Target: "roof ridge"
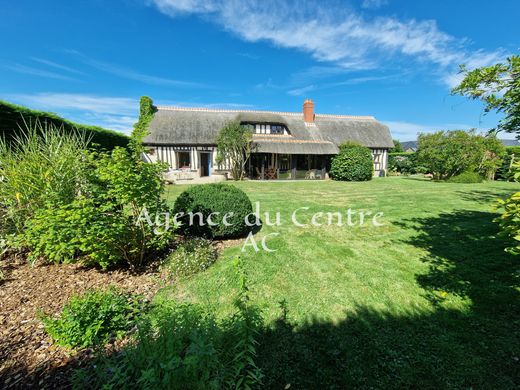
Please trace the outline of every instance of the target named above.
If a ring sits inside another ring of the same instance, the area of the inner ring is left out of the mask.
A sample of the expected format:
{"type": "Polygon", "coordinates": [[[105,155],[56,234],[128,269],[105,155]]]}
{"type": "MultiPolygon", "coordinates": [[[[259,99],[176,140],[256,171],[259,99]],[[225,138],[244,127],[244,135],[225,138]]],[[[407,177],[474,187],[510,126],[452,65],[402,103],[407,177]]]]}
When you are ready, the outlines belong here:
{"type": "MultiPolygon", "coordinates": [[[[264,110],[225,109],[221,109],[201,107],[191,107],[169,106],[158,105],[155,107],[159,110],[172,111],[183,111],[202,112],[206,112],[239,113],[265,113],[285,115],[296,116],[303,116],[303,114],[299,112],[268,111],[264,110]]],[[[319,114],[315,114],[316,117],[339,118],[362,119],[375,120],[375,116],[365,116],[347,115],[325,114],[319,114]]]]}

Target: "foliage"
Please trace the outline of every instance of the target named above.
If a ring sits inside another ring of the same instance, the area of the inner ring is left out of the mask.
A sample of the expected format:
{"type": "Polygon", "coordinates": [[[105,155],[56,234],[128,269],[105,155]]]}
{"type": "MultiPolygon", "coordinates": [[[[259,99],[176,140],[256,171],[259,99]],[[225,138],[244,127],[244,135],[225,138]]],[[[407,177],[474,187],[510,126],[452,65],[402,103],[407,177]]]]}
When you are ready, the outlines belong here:
{"type": "Polygon", "coordinates": [[[355,143],[344,143],[340,145],[338,155],[334,156],[332,160],[330,173],[334,180],[351,181],[362,181],[371,180],[373,175],[373,158],[370,149],[355,143]]]}
{"type": "Polygon", "coordinates": [[[98,182],[90,187],[92,197],[110,213],[119,215],[116,221],[125,220],[125,235],[121,237],[119,247],[123,257],[132,268],[143,265],[146,255],[164,249],[172,238],[174,225],[170,224],[168,214],[169,210],[162,196],[165,187],[161,177],[164,165],[147,163],[140,159],[140,155],[143,149],[139,141],[132,139],[128,149],[117,148],[109,155],[102,155],[97,160],[96,178],[98,182]],[[162,216],[164,221],[158,220],[162,216]],[[162,223],[163,227],[158,225],[162,223]]]}
{"type": "Polygon", "coordinates": [[[0,210],[5,216],[2,220],[1,233],[14,235],[12,242],[20,248],[28,249],[31,261],[40,258],[55,262],[83,260],[88,263],[98,264],[105,268],[110,265],[124,261],[134,268],[143,264],[146,255],[163,249],[169,243],[174,229],[164,232],[157,230],[157,217],[166,213],[169,209],[161,197],[164,189],[161,177],[163,165],[146,163],[140,159],[143,148],[140,139],[133,138],[127,148],[116,147],[110,152],[90,152],[86,150],[88,142],[82,134],[66,133],[52,127],[42,125],[16,137],[9,147],[6,142],[0,142],[0,210]]]}
{"type": "Polygon", "coordinates": [[[168,257],[162,266],[162,269],[166,270],[170,278],[176,278],[184,276],[189,276],[196,273],[204,271],[216,261],[217,255],[215,250],[212,245],[211,241],[201,238],[193,238],[182,242],[168,257]]]}
{"type": "Polygon", "coordinates": [[[466,66],[461,65],[461,72],[464,77],[460,84],[452,90],[452,93],[483,101],[485,105],[485,112],[495,111],[504,114],[504,118],[499,122],[496,130],[503,130],[512,133],[520,134],[520,56],[514,55],[506,59],[506,63],[499,63],[491,66],[478,68],[469,71],[466,66]]]}
{"type": "Polygon", "coordinates": [[[243,191],[232,185],[220,184],[207,184],[190,187],[186,190],[176,199],[173,210],[174,214],[179,214],[178,220],[181,224],[180,229],[184,234],[198,236],[213,238],[225,238],[240,237],[246,235],[252,228],[245,223],[246,216],[252,212],[252,207],[250,199],[243,191]]]}
{"type": "Polygon", "coordinates": [[[129,139],[126,135],[110,130],[95,126],[89,126],[75,123],[62,118],[52,113],[33,110],[25,107],[9,103],[4,101],[0,101],[0,139],[4,139],[8,145],[15,139],[30,131],[39,123],[44,127],[62,129],[62,133],[66,134],[71,133],[82,133],[86,134],[86,139],[90,140],[90,146],[98,145],[101,149],[110,150],[117,146],[124,147],[128,144],[129,139]]]}
{"type": "Polygon", "coordinates": [[[500,166],[502,162],[500,157],[504,148],[494,135],[485,137],[477,134],[473,131],[453,130],[455,131],[441,131],[429,134],[420,134],[419,138],[417,159],[419,164],[427,168],[429,172],[433,173],[435,179],[448,179],[465,171],[478,171],[489,178],[493,178],[496,171],[500,166]]]}
{"type": "Polygon", "coordinates": [[[124,258],[123,254],[131,244],[130,239],[129,224],[126,217],[114,210],[112,204],[95,204],[92,199],[76,199],[70,203],[58,206],[50,205],[37,211],[35,216],[27,221],[23,237],[23,245],[31,249],[28,259],[33,262],[39,259],[43,259],[57,263],[75,262],[80,256],[85,263],[99,265],[104,268],[123,262],[124,258]]]}
{"type": "Polygon", "coordinates": [[[10,145],[0,139],[0,207],[3,211],[4,215],[2,219],[3,230],[12,233],[20,233],[23,229],[25,221],[30,218],[47,203],[61,204],[71,202],[81,190],[84,183],[84,156],[83,151],[87,148],[88,140],[84,134],[75,131],[65,132],[60,128],[38,122],[26,132],[19,133],[11,141],[10,145]]]}
{"type": "Polygon", "coordinates": [[[389,171],[394,172],[398,172],[403,174],[407,174],[424,173],[422,172],[417,172],[417,154],[414,152],[401,152],[397,153],[388,153],[388,167],[389,171]]]}
{"type": "Polygon", "coordinates": [[[240,291],[233,315],[223,320],[218,320],[211,311],[200,305],[166,301],[158,302],[139,323],[136,338],[117,355],[99,355],[94,367],[81,370],[76,374],[76,384],[78,388],[111,388],[148,389],[160,388],[175,389],[219,389],[223,388],[250,389],[261,385],[262,374],[255,362],[258,331],[263,325],[259,310],[250,303],[245,279],[241,278],[240,291]]]}
{"type": "Polygon", "coordinates": [[[134,128],[132,135],[132,138],[143,139],[147,135],[149,126],[154,114],[157,110],[153,104],[153,102],[151,98],[147,96],[142,96],[140,99],[140,111],[138,121],[135,123],[134,128]]]}
{"type": "Polygon", "coordinates": [[[478,173],[473,171],[466,171],[454,176],[453,176],[447,180],[448,182],[455,183],[468,183],[466,184],[472,183],[472,184],[476,183],[480,183],[483,181],[483,177],[478,173]]]}
{"type": "Polygon", "coordinates": [[[53,318],[45,314],[41,314],[41,319],[45,327],[45,331],[62,347],[79,349],[83,348],[103,345],[112,337],[121,338],[133,326],[141,307],[138,297],[129,296],[113,288],[106,290],[91,290],[82,295],[73,296],[63,308],[59,318],[53,318]]]}
{"type": "Polygon", "coordinates": [[[520,161],[520,147],[516,146],[506,147],[501,157],[502,161],[502,164],[497,171],[495,178],[509,181],[514,179],[514,172],[512,168],[514,163],[517,161],[520,161]]]}
{"type": "Polygon", "coordinates": [[[244,170],[251,153],[252,132],[248,128],[243,126],[238,122],[230,122],[223,127],[220,131],[217,138],[217,162],[220,164],[227,162],[231,165],[231,172],[234,180],[242,180],[244,176],[244,170]]]}
{"type": "MultiPolygon", "coordinates": [[[[499,204],[503,212],[496,220],[499,224],[502,230],[503,235],[511,238],[515,242],[515,246],[510,246],[505,250],[515,255],[520,255],[520,192],[517,192],[505,199],[498,199],[499,204]]],[[[515,181],[520,180],[520,162],[515,162],[512,167],[515,181]]]]}
{"type": "Polygon", "coordinates": [[[404,152],[403,146],[402,145],[400,141],[396,139],[393,140],[394,146],[394,147],[389,149],[389,153],[400,153],[404,152]]]}

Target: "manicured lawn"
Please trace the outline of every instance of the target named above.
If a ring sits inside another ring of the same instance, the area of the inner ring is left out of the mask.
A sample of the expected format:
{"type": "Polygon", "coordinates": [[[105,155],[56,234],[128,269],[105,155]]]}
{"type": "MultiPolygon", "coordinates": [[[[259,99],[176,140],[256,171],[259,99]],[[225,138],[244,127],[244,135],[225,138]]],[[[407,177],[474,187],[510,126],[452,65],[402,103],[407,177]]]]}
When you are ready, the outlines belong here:
{"type": "MultiPolygon", "coordinates": [[[[362,183],[314,182],[254,182],[234,183],[261,205],[261,212],[269,211],[273,220],[277,210],[281,215],[282,226],[264,226],[256,235],[257,241],[269,233],[281,233],[267,238],[267,245],[276,252],[255,251],[250,247],[241,253],[241,244],[225,249],[217,263],[207,271],[163,289],[159,296],[209,304],[221,315],[230,313],[236,289],[232,258],[242,256],[249,276],[252,300],[261,307],[270,327],[260,336],[259,361],[265,375],[264,383],[267,387],[282,388],[289,383],[294,388],[394,387],[513,388],[520,385],[520,289],[519,259],[504,253],[505,240],[497,237],[497,227],[492,221],[496,214],[493,209],[494,199],[519,190],[518,185],[510,183],[459,184],[435,183],[416,178],[385,178],[362,183]],[[345,223],[347,209],[383,212],[382,226],[320,226],[296,227],[291,221],[291,213],[301,207],[310,207],[297,213],[299,221],[309,223],[312,215],[318,212],[343,212],[345,223]]],[[[168,200],[172,202],[185,186],[168,188],[168,200]]]]}

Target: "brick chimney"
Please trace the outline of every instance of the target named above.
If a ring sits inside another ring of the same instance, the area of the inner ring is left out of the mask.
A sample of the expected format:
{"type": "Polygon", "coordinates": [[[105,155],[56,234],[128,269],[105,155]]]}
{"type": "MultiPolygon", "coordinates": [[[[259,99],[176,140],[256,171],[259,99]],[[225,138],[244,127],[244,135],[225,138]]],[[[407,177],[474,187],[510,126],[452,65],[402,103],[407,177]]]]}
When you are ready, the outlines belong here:
{"type": "Polygon", "coordinates": [[[303,117],[305,122],[309,122],[310,123],[314,122],[315,115],[314,112],[314,103],[311,99],[307,99],[304,101],[303,108],[303,117]]]}

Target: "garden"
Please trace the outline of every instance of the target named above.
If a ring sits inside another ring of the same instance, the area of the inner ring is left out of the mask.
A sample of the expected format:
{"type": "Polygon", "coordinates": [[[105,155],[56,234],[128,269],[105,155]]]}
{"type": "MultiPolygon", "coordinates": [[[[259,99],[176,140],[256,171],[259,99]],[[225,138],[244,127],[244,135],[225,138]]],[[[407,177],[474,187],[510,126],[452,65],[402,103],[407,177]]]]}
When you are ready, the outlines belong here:
{"type": "MultiPolygon", "coordinates": [[[[408,165],[422,168],[397,177],[372,178],[373,163],[370,150],[358,144],[344,143],[330,165],[332,180],[280,182],[243,181],[189,186],[164,185],[162,164],[143,162],[143,140],[151,117],[146,97],[132,137],[126,145],[99,145],[88,132],[37,122],[7,140],[0,140],[0,324],[0,378],[3,388],[167,388],[171,389],[332,388],[517,388],[520,383],[518,346],[520,342],[519,191],[520,164],[508,155],[493,135],[479,135],[469,131],[445,131],[419,136],[419,152],[408,165]]],[[[240,180],[247,154],[238,151],[227,137],[228,146],[219,149],[223,159],[227,150],[235,154],[240,180]]],[[[246,129],[228,126],[247,138],[246,129]]]]}
{"type": "MultiPolygon", "coordinates": [[[[518,382],[518,260],[504,250],[511,242],[498,234],[496,200],[519,190],[516,183],[501,181],[466,184],[434,182],[421,176],[402,176],[359,182],[239,182],[221,185],[232,193],[246,194],[252,208],[259,201],[263,225],[254,233],[257,243],[264,237],[272,252],[243,248],[245,232],[231,232],[229,238],[218,231],[199,231],[201,238],[176,242],[174,250],[154,248],[145,264],[136,263],[132,272],[127,257],[116,251],[113,265],[101,263],[93,268],[89,241],[62,250],[69,264],[47,264],[37,257],[32,268],[21,252],[3,257],[2,270],[2,377],[12,379],[5,387],[65,385],[120,388],[134,382],[136,387],[202,388],[243,387],[287,388],[344,387],[514,387],[518,382]],[[344,212],[348,209],[383,212],[382,226],[323,224],[319,227],[308,223],[316,213],[344,212]],[[264,213],[280,214],[280,225],[266,224],[264,213]],[[291,213],[303,207],[297,215],[304,228],[291,224],[291,213]]],[[[168,186],[157,204],[173,211],[176,205],[203,212],[205,186],[168,186]]],[[[43,257],[49,241],[38,234],[35,247],[43,257]]],[[[187,234],[179,226],[174,233],[177,238],[187,234]]],[[[226,207],[216,201],[210,208],[226,207]]],[[[76,218],[74,206],[68,218],[76,218]]],[[[101,235],[95,245],[105,243],[101,235]]],[[[90,231],[80,232],[87,240],[90,231]]],[[[105,221],[98,215],[95,224],[105,221]]]]}

